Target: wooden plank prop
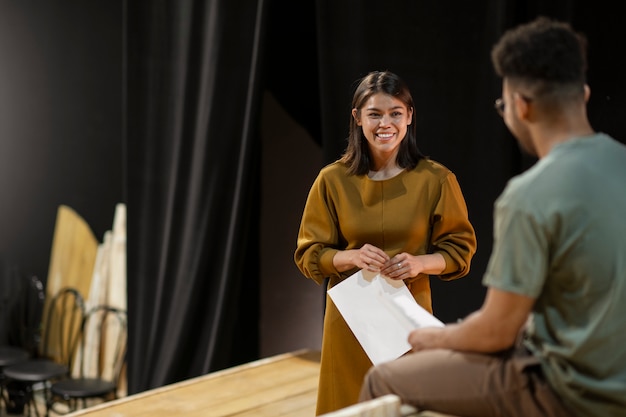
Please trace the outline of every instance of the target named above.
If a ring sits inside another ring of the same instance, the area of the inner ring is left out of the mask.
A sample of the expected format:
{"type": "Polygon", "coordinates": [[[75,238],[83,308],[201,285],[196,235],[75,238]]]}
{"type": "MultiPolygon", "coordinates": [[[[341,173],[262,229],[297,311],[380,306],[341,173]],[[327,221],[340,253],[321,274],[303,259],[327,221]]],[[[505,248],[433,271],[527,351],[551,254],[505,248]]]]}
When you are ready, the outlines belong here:
{"type": "MultiPolygon", "coordinates": [[[[119,203],[116,207],[112,230],[104,232],[103,241],[99,243],[86,221],[71,208],[63,205],[58,208],[46,289],[46,311],[48,301],[64,287],[72,287],[77,289],[85,301],[86,311],[98,305],[109,305],[125,310],[127,305],[126,298],[126,205],[119,203]]],[[[112,329],[101,334],[99,329],[91,328],[86,330],[86,348],[84,352],[88,375],[98,364],[98,345],[102,336],[106,342],[108,334],[117,336],[118,329],[112,329]]],[[[118,396],[126,396],[125,374],[121,380],[118,396]]],[[[104,361],[105,377],[109,366],[108,352],[113,349],[108,349],[104,361]]],[[[50,334],[50,345],[54,345],[58,335],[50,334]]],[[[77,376],[79,371],[77,366],[73,366],[73,376],[77,376]]],[[[75,357],[74,361],[80,361],[81,357],[75,357]]]]}
{"type": "MultiPolygon", "coordinates": [[[[105,232],[102,243],[99,247],[91,284],[90,296],[87,303],[87,310],[99,305],[107,305],[125,310],[127,306],[126,295],[126,206],[121,203],[116,205],[112,230],[105,232]]],[[[87,364],[87,375],[93,375],[97,373],[96,367],[98,363],[98,346],[101,342],[105,344],[103,360],[104,364],[103,377],[107,379],[112,376],[114,348],[116,340],[119,336],[119,329],[98,329],[93,327],[85,330],[87,335],[86,340],[85,358],[87,364]]],[[[125,373],[121,378],[117,396],[122,397],[126,395],[125,373]]]]}
{"type": "Polygon", "coordinates": [[[51,298],[62,288],[66,286],[74,287],[80,292],[84,299],[88,298],[99,243],[86,221],[70,207],[61,204],[58,209],[52,247],[46,287],[46,297],[51,298]]]}
{"type": "MultiPolygon", "coordinates": [[[[86,221],[70,207],[61,204],[58,209],[54,232],[46,288],[46,299],[44,309],[43,320],[44,326],[47,319],[48,303],[61,288],[70,286],[77,289],[84,299],[88,298],[91,285],[91,281],[98,248],[98,241],[86,221]]],[[[55,345],[55,339],[60,335],[50,334],[51,345],[55,345]]],[[[45,346],[40,346],[44,352],[45,346]]],[[[46,339],[42,339],[43,344],[46,339]]]]}
{"type": "MultiPolygon", "coordinates": [[[[123,204],[117,204],[115,212],[112,233],[110,271],[108,293],[108,305],[127,311],[127,276],[126,272],[127,248],[127,225],[126,206],[123,204]]],[[[126,367],[123,368],[118,387],[118,397],[122,397],[127,396],[126,367]]],[[[109,369],[113,370],[115,340],[109,340],[107,349],[108,355],[107,362],[109,365],[109,369]]],[[[114,329],[109,330],[114,337],[119,337],[119,333],[114,329]]]]}

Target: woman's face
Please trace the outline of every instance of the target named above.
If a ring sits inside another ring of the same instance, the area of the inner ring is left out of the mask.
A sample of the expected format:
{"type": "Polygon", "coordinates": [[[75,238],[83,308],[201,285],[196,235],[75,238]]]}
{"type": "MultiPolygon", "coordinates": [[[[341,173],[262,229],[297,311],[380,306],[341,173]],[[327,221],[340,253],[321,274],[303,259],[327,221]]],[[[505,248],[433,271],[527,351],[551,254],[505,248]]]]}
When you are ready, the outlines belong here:
{"type": "Polygon", "coordinates": [[[413,110],[406,107],[404,103],[398,99],[390,95],[383,93],[376,93],[370,97],[360,110],[353,109],[352,114],[356,121],[357,125],[361,126],[364,135],[368,142],[371,153],[382,155],[396,153],[401,142],[405,137],[407,133],[407,126],[411,124],[413,110]]]}

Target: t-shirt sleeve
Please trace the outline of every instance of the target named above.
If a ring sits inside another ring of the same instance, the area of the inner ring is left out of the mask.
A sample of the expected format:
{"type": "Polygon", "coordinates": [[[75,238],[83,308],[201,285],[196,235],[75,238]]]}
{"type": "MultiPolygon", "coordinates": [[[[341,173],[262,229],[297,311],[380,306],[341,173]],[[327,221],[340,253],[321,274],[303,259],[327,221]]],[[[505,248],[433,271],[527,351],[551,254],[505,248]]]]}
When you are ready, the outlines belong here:
{"type": "Polygon", "coordinates": [[[433,252],[440,252],[446,260],[446,269],[439,275],[442,280],[449,280],[462,277],[469,273],[471,260],[476,250],[477,243],[474,229],[469,220],[467,207],[459,184],[454,174],[450,171],[441,184],[441,195],[434,208],[431,242],[433,252]]]}
{"type": "Polygon", "coordinates": [[[494,212],[494,239],[492,251],[483,280],[484,285],[535,298],[541,293],[548,266],[549,240],[545,232],[544,220],[532,210],[532,206],[519,200],[519,195],[524,193],[516,193],[517,198],[510,192],[505,191],[496,201],[494,212]]]}

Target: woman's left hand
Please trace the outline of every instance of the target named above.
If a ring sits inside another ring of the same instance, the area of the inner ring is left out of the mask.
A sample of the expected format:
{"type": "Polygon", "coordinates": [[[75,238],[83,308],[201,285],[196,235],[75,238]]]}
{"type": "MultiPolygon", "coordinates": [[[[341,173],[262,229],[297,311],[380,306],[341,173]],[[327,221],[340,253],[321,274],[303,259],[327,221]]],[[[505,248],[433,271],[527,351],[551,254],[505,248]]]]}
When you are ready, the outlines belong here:
{"type": "Polygon", "coordinates": [[[405,279],[415,277],[419,274],[438,275],[442,273],[446,267],[446,262],[442,254],[438,253],[419,255],[414,256],[408,253],[404,252],[394,256],[384,264],[380,271],[381,274],[396,280],[405,279]]]}
{"type": "Polygon", "coordinates": [[[415,276],[421,272],[421,263],[417,261],[417,257],[411,255],[407,253],[402,253],[393,257],[382,266],[380,273],[392,279],[398,280],[410,278],[415,276]]]}

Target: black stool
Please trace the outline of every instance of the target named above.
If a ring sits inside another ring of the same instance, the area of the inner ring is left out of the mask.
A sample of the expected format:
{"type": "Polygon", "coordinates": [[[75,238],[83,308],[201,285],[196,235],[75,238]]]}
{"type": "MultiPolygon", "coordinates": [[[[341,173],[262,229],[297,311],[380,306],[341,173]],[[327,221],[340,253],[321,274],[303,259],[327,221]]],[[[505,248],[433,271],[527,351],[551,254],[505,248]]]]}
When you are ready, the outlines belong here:
{"type": "Polygon", "coordinates": [[[19,407],[18,405],[11,402],[8,391],[5,394],[5,387],[6,379],[3,370],[6,366],[13,365],[24,361],[30,357],[30,355],[28,351],[24,349],[8,345],[6,346],[0,346],[0,402],[4,402],[6,411],[13,411],[14,408],[19,407]]]}

